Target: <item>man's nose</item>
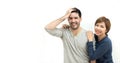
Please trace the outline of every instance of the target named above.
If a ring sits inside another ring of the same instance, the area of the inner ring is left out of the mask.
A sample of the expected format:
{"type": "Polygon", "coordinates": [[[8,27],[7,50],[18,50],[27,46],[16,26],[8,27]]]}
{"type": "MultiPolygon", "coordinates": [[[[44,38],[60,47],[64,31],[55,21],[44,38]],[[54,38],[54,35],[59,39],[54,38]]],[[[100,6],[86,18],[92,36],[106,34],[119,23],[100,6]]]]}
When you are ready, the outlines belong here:
{"type": "Polygon", "coordinates": [[[75,19],[70,20],[73,22],[75,22],[75,19]]]}

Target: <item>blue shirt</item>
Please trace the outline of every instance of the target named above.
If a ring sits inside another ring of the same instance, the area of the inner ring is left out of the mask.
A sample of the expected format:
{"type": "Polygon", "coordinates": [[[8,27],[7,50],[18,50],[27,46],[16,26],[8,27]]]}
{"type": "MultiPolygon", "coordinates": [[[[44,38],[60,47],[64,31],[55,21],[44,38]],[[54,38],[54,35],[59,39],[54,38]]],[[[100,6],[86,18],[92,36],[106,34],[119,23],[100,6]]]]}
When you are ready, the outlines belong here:
{"type": "Polygon", "coordinates": [[[107,36],[100,41],[98,41],[98,38],[95,34],[95,41],[96,39],[95,47],[95,51],[93,47],[93,42],[89,42],[87,43],[89,58],[90,56],[90,60],[96,60],[96,63],[113,63],[112,56],[112,47],[111,40],[107,37],[109,36],[107,36]]]}

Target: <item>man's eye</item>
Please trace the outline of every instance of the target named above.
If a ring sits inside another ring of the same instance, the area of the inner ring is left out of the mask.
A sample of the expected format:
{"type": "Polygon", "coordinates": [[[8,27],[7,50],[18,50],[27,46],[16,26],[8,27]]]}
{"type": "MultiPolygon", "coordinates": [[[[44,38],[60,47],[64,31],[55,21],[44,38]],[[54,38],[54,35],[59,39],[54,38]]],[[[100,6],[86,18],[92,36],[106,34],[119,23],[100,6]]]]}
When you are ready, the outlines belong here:
{"type": "Polygon", "coordinates": [[[75,17],[75,19],[78,19],[78,17],[75,17]]]}

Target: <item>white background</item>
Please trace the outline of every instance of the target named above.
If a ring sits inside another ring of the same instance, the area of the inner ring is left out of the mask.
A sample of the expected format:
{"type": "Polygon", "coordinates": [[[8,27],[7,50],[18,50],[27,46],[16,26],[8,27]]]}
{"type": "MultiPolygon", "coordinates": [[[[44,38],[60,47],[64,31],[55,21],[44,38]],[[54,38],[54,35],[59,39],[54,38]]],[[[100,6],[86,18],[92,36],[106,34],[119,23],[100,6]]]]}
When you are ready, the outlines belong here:
{"type": "MultiPolygon", "coordinates": [[[[120,17],[119,19],[120,13],[120,4],[119,0],[0,0],[0,63],[63,63],[63,45],[61,39],[50,35],[44,30],[44,26],[50,22],[64,15],[67,10],[68,9],[72,7],[76,7],[80,9],[82,13],[82,19],[81,26],[86,29],[89,30],[93,30],[94,28],[94,23],[97,18],[101,16],[105,16],[109,18],[111,21],[112,26],[110,31],[109,33],[109,37],[111,38],[113,45],[113,55],[114,63],[119,63],[120,61],[120,41],[119,36],[120,28],[119,30],[120,24],[119,26],[120,17]]],[[[63,23],[67,23],[67,21],[66,21],[63,23]]],[[[61,24],[60,26],[57,27],[61,27],[61,24]]]]}

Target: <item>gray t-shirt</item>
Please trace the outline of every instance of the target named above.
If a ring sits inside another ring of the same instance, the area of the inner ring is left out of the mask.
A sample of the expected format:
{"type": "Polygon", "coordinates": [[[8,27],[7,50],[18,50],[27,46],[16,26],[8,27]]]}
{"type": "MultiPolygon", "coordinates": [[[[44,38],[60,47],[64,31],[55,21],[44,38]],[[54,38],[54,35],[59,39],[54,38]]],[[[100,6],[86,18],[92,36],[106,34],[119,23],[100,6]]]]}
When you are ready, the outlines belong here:
{"type": "Polygon", "coordinates": [[[70,29],[64,29],[58,28],[60,29],[57,28],[53,30],[50,30],[46,29],[47,32],[54,36],[60,37],[62,39],[64,47],[64,63],[89,63],[88,55],[86,47],[87,41],[86,29],[85,31],[82,27],[82,30],[75,36],[74,37],[70,29]]]}

